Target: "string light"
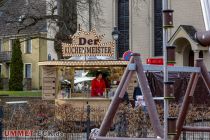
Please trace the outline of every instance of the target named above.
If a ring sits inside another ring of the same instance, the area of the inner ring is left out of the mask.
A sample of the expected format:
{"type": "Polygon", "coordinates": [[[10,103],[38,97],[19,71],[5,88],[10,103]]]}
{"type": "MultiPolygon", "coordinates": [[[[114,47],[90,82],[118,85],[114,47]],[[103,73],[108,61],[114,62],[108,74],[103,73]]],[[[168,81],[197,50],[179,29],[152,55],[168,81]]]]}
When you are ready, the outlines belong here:
{"type": "MultiPolygon", "coordinates": [[[[43,65],[46,66],[56,65],[63,66],[77,66],[84,65],[84,61],[46,61],[44,62],[39,62],[38,65],[43,66],[43,65]]],[[[128,61],[111,61],[108,60],[104,61],[89,61],[85,62],[85,65],[90,66],[108,66],[106,65],[111,66],[109,65],[113,66],[111,65],[115,66],[117,65],[121,66],[124,66],[128,64],[128,61]]]]}
{"type": "Polygon", "coordinates": [[[74,35],[70,35],[69,38],[73,39],[72,44],[62,43],[62,50],[63,56],[113,56],[114,49],[114,45],[115,45],[114,41],[101,43],[103,38],[104,38],[105,34],[99,35],[96,34],[96,28],[94,28],[89,32],[85,32],[81,27],[74,35]],[[69,48],[74,47],[83,47],[84,49],[84,45],[80,45],[79,42],[79,38],[81,37],[85,38],[88,35],[91,39],[91,35],[93,38],[92,40],[98,39],[97,44],[89,45],[85,46],[86,48],[89,47],[89,48],[94,47],[99,47],[103,49],[103,47],[106,47],[111,48],[111,53],[110,50],[108,54],[108,52],[92,53],[80,53],[80,51],[77,53],[72,53],[68,52],[69,48]],[[67,52],[65,51],[66,49],[67,51],[67,52]]]}

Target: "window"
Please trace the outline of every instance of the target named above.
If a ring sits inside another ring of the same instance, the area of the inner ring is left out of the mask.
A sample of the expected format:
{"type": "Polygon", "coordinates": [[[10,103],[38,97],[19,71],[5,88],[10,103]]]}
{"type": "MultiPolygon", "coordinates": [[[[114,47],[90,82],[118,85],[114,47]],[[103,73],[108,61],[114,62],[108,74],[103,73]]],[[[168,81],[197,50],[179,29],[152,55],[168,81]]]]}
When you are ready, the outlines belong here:
{"type": "Polygon", "coordinates": [[[10,39],[9,44],[9,51],[12,51],[13,45],[14,47],[15,39],[10,39]]]}
{"type": "Polygon", "coordinates": [[[2,52],[2,47],[3,47],[2,43],[3,43],[2,39],[0,39],[0,52],[2,52]]]}
{"type": "Polygon", "coordinates": [[[25,47],[25,53],[32,53],[32,40],[26,40],[25,47]]]}
{"type": "Polygon", "coordinates": [[[199,58],[203,58],[203,51],[199,51],[199,58]]]}
{"type": "Polygon", "coordinates": [[[8,77],[10,80],[10,65],[8,65],[8,77]]]}
{"type": "Polygon", "coordinates": [[[120,31],[120,35],[118,41],[118,49],[119,57],[122,57],[123,53],[128,50],[129,50],[129,0],[119,0],[118,3],[118,30],[120,31]]]}
{"type": "Polygon", "coordinates": [[[25,78],[31,78],[32,77],[32,73],[31,69],[32,71],[31,64],[25,64],[25,69],[24,67],[25,73],[25,78]]]}
{"type": "Polygon", "coordinates": [[[2,78],[2,65],[0,63],[0,78],[2,78]]]}
{"type": "Polygon", "coordinates": [[[162,33],[163,35],[162,29],[163,31],[162,24],[162,0],[154,0],[154,55],[157,56],[162,56],[163,49],[162,45],[163,45],[162,33]]]}

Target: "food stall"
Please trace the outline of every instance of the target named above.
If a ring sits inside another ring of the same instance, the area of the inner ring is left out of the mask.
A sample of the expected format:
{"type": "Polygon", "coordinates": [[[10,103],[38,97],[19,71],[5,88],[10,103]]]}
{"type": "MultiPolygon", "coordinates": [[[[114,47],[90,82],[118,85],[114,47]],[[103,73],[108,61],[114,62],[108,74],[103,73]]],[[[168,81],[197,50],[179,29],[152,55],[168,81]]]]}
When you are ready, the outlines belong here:
{"type": "Polygon", "coordinates": [[[111,93],[111,91],[115,89],[117,85],[116,81],[119,81],[122,74],[127,64],[127,61],[104,60],[92,60],[80,61],[68,60],[65,60],[61,61],[52,61],[40,62],[39,65],[42,66],[43,72],[42,98],[45,100],[54,100],[54,99],[62,101],[76,101],[77,103],[81,101],[82,102],[93,101],[97,102],[98,101],[110,101],[111,93]],[[82,76],[77,79],[75,77],[76,71],[81,71],[86,73],[90,71],[99,71],[103,72],[105,71],[109,73],[109,77],[108,78],[110,81],[110,89],[107,89],[106,92],[103,97],[91,97],[90,94],[91,80],[86,77],[85,78],[82,76]],[[76,88],[76,84],[81,84],[83,90],[79,92],[77,92],[76,88]],[[73,83],[80,78],[84,78],[85,80],[81,80],[81,83],[73,83]],[[84,81],[85,82],[89,83],[86,85],[84,85],[84,81]],[[84,86],[88,86],[85,90],[84,86]]]}
{"type": "MultiPolygon", "coordinates": [[[[104,35],[97,35],[95,29],[89,32],[86,32],[81,29],[74,35],[70,37],[72,38],[72,44],[63,43],[62,46],[63,56],[67,59],[59,60],[55,60],[49,61],[39,62],[39,65],[42,69],[42,100],[55,100],[55,102],[63,103],[70,102],[74,105],[78,106],[82,106],[85,104],[95,104],[104,106],[109,105],[112,96],[128,63],[128,61],[121,60],[117,60],[113,58],[114,50],[114,41],[106,42],[102,42],[104,35]],[[91,80],[96,77],[94,73],[100,70],[102,73],[106,73],[106,79],[110,85],[102,97],[90,97],[91,80]]],[[[130,84],[133,86],[133,83],[130,84]]],[[[127,89],[132,90],[133,89],[127,89]]]]}

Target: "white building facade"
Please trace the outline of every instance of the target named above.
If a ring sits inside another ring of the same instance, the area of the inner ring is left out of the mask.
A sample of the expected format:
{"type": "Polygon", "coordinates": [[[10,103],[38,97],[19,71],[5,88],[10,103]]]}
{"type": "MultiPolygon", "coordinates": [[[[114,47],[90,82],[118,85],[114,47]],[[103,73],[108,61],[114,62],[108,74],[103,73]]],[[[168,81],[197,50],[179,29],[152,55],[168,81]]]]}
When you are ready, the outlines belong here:
{"type": "MultiPolygon", "coordinates": [[[[109,41],[112,40],[112,32],[114,27],[118,27],[120,34],[118,41],[118,45],[119,55],[120,56],[127,50],[131,50],[134,52],[140,53],[144,64],[147,58],[156,57],[162,57],[162,0],[100,0],[100,3],[102,12],[99,13],[102,20],[101,22],[94,22],[94,15],[91,19],[91,26],[97,29],[99,34],[105,34],[105,40],[109,41]]],[[[183,66],[192,66],[196,58],[200,57],[204,58],[205,64],[210,72],[210,54],[208,47],[201,46],[194,37],[194,34],[198,31],[204,31],[208,29],[206,26],[209,21],[204,17],[208,17],[209,7],[209,2],[202,2],[203,0],[197,0],[193,1],[189,0],[178,0],[174,1],[170,1],[169,5],[170,9],[174,9],[174,28],[169,30],[169,39],[168,45],[176,45],[176,65],[183,66]]],[[[82,28],[88,29],[89,24],[82,22],[78,18],[78,24],[80,24],[82,28]]],[[[89,15],[87,10],[86,14],[89,15]]]]}

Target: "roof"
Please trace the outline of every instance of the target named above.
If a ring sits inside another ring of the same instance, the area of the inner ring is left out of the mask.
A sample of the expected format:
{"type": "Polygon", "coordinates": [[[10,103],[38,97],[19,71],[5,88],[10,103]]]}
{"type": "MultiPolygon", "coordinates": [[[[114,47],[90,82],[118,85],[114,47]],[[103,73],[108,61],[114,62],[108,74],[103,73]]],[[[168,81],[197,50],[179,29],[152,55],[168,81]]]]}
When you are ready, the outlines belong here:
{"type": "Polygon", "coordinates": [[[193,26],[189,25],[180,25],[172,36],[169,41],[170,43],[170,41],[176,34],[180,29],[181,28],[185,31],[194,42],[198,42],[197,41],[195,38],[195,34],[197,31],[193,26]]]}
{"type": "Polygon", "coordinates": [[[123,61],[107,60],[100,60],[78,61],[67,60],[65,61],[49,61],[39,62],[38,65],[41,66],[62,66],[77,67],[101,67],[116,66],[128,66],[126,65],[130,62],[128,61],[123,61]]]}
{"type": "Polygon", "coordinates": [[[187,25],[180,25],[186,32],[188,34],[190,38],[196,42],[198,41],[195,39],[195,33],[197,32],[195,28],[193,26],[187,25]]]}
{"type": "MultiPolygon", "coordinates": [[[[2,0],[5,2],[0,3],[0,36],[8,36],[15,35],[20,34],[18,35],[27,34],[32,34],[36,33],[47,32],[47,24],[46,20],[43,20],[39,21],[34,25],[22,30],[18,33],[18,30],[23,27],[24,27],[23,24],[20,24],[21,18],[25,17],[26,16],[34,16],[38,17],[42,15],[46,15],[46,1],[44,0],[2,0]]],[[[24,24],[30,23],[33,21],[28,19],[28,20],[25,21],[24,24]]]]}

